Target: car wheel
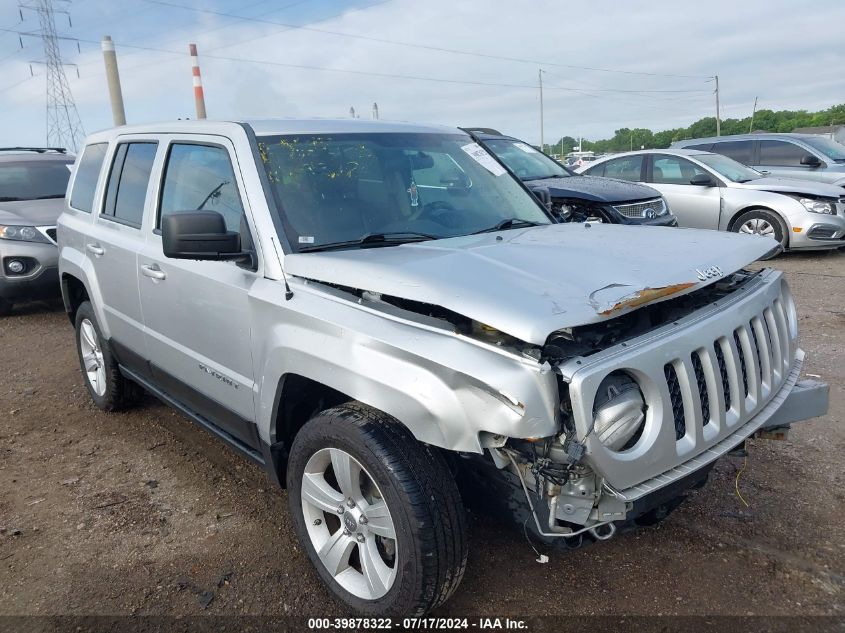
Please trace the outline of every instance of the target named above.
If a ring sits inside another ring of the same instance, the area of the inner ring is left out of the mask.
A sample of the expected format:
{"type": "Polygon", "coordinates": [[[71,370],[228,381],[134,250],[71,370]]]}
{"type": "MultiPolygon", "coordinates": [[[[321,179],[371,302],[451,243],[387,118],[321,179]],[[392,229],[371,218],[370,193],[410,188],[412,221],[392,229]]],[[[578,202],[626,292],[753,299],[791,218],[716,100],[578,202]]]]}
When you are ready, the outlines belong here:
{"type": "Polygon", "coordinates": [[[90,302],[86,301],[81,304],[76,313],[75,324],[77,349],[84,382],[93,401],[98,408],[108,411],[117,410],[125,407],[130,403],[133,393],[132,384],[123,377],[106,341],[103,337],[90,302]]]}
{"type": "MultiPolygon", "coordinates": [[[[741,234],[747,234],[764,235],[776,240],[780,244],[783,249],[787,249],[787,229],[780,217],[774,213],[766,210],[759,209],[746,212],[736,219],[732,228],[733,231],[741,234]]],[[[775,256],[777,252],[767,257],[762,258],[767,259],[775,256]]]]}
{"type": "Polygon", "coordinates": [[[296,436],[290,451],[287,474],[289,502],[295,530],[322,580],[339,599],[358,612],[373,615],[420,615],[446,601],[459,585],[466,567],[467,551],[465,515],[457,487],[443,456],[430,447],[417,441],[404,426],[388,415],[356,402],[325,410],[306,423],[296,436]]]}
{"type": "Polygon", "coordinates": [[[0,316],[6,316],[10,314],[12,310],[13,304],[6,299],[0,298],[0,316]]]}

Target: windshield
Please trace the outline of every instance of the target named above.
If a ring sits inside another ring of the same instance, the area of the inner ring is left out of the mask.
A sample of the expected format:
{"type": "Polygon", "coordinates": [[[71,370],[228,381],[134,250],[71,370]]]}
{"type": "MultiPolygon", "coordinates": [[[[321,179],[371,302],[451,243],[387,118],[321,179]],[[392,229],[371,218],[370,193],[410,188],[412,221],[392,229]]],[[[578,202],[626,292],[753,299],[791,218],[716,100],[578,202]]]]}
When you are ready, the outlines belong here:
{"type": "Polygon", "coordinates": [[[735,182],[741,183],[762,178],[763,174],[736,161],[724,155],[707,153],[709,154],[697,154],[692,157],[706,165],[728,180],[735,182]]]}
{"type": "Polygon", "coordinates": [[[555,161],[526,143],[505,139],[483,140],[486,147],[496,155],[516,176],[525,181],[556,177],[566,177],[572,175],[555,161]]]}
{"type": "Polygon", "coordinates": [[[814,148],[818,150],[830,159],[836,162],[845,162],[845,145],[824,137],[819,136],[817,137],[802,137],[802,141],[814,148]]]}
{"type": "Polygon", "coordinates": [[[510,220],[509,228],[528,223],[547,224],[553,223],[539,203],[486,152],[465,135],[385,133],[266,136],[258,138],[258,147],[285,230],[295,251],[318,250],[321,245],[360,241],[358,247],[395,244],[400,240],[372,240],[377,236],[433,239],[465,235],[485,230],[510,220]]]}
{"type": "Polygon", "coordinates": [[[0,200],[5,202],[51,198],[64,198],[70,174],[71,161],[57,161],[28,161],[0,163],[0,200]]]}

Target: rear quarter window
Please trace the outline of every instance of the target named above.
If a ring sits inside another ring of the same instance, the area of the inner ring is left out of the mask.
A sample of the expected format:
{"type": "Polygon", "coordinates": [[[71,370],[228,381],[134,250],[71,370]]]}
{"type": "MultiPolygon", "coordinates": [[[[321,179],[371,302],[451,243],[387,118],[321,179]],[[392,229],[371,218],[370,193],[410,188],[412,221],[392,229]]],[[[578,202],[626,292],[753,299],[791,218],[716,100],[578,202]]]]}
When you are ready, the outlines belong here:
{"type": "Polygon", "coordinates": [[[92,212],[96,188],[108,146],[108,143],[98,143],[86,146],[77,166],[69,203],[72,208],[89,213],[92,212]]]}

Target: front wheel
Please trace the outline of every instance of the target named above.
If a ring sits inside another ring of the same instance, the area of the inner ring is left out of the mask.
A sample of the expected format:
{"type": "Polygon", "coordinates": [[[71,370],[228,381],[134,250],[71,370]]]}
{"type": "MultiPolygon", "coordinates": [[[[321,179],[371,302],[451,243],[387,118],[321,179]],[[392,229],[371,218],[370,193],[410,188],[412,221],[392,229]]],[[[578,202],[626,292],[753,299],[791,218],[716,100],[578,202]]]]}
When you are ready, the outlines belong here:
{"type": "MultiPolygon", "coordinates": [[[[734,223],[732,229],[735,232],[742,234],[748,234],[763,235],[775,239],[781,246],[784,250],[788,247],[787,229],[784,223],[780,217],[774,213],[763,209],[755,209],[742,214],[734,223]]],[[[767,257],[762,258],[767,259],[775,256],[777,252],[767,257]]]]}
{"type": "Polygon", "coordinates": [[[461,581],[467,561],[466,529],[464,511],[455,482],[441,454],[414,439],[410,432],[392,417],[360,404],[350,403],[326,410],[314,417],[298,432],[291,448],[287,472],[290,509],[295,530],[324,583],[339,599],[359,612],[371,615],[420,615],[445,602],[461,581]]]}

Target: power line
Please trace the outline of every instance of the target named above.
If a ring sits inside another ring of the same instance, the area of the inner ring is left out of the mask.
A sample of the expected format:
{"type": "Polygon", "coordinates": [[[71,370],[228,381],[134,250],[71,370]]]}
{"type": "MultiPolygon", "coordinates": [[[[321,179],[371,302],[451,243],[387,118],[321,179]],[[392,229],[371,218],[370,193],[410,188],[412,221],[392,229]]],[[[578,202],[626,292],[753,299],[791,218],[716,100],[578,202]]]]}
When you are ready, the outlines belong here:
{"type": "Polygon", "coordinates": [[[505,61],[583,70],[587,71],[649,76],[697,79],[707,79],[703,76],[657,73],[571,65],[545,61],[488,54],[428,45],[412,43],[347,33],[312,27],[305,25],[297,25],[276,21],[257,18],[246,18],[223,12],[195,7],[191,7],[161,0],[143,0],[149,3],[192,11],[200,12],[225,17],[236,17],[247,21],[284,26],[289,28],[336,36],[433,51],[505,61]]]}

